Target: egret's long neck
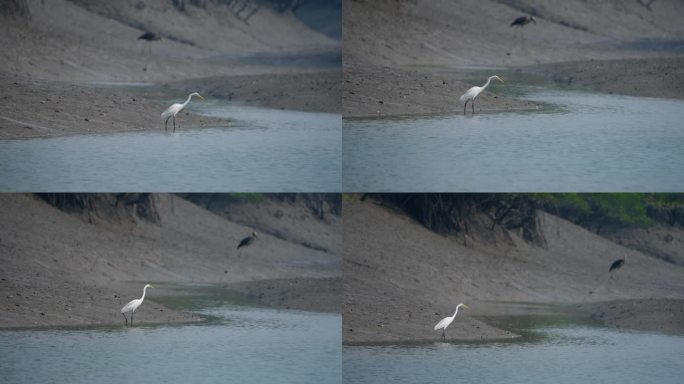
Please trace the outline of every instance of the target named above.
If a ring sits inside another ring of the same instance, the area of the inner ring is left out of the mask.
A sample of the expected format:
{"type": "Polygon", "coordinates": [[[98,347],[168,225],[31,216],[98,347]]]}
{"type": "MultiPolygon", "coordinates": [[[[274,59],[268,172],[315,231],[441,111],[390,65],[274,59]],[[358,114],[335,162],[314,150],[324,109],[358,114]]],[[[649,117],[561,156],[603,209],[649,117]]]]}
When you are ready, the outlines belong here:
{"type": "Polygon", "coordinates": [[[184,107],[190,102],[191,98],[193,95],[191,95],[193,94],[189,95],[187,99],[183,104],[184,107]]]}
{"type": "Polygon", "coordinates": [[[140,300],[142,300],[140,301],[144,300],[146,292],[146,289],[149,287],[145,286],[143,292],[143,294],[140,300]]]}
{"type": "Polygon", "coordinates": [[[487,82],[483,85],[482,89],[485,90],[483,89],[487,88],[491,81],[491,77],[489,78],[488,78],[487,82]]]}
{"type": "Polygon", "coordinates": [[[454,314],[452,317],[452,319],[456,317],[457,314],[460,307],[461,306],[457,306],[454,314]]]}

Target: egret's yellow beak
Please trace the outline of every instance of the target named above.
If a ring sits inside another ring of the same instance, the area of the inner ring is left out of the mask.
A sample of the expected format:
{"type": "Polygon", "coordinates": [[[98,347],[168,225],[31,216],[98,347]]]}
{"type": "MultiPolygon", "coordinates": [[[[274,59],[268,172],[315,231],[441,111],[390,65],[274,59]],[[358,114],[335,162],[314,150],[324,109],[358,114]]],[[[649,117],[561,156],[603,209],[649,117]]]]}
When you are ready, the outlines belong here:
{"type": "Polygon", "coordinates": [[[467,309],[470,309],[469,306],[468,306],[464,304],[463,307],[467,309]]]}
{"type": "Polygon", "coordinates": [[[504,83],[504,80],[501,78],[497,76],[497,78],[500,82],[504,83]]]}
{"type": "Polygon", "coordinates": [[[202,96],[198,94],[198,96],[201,100],[205,100],[203,96],[202,98],[202,96]]]}
{"type": "Polygon", "coordinates": [[[152,285],[149,285],[150,288],[156,288],[152,285]]]}

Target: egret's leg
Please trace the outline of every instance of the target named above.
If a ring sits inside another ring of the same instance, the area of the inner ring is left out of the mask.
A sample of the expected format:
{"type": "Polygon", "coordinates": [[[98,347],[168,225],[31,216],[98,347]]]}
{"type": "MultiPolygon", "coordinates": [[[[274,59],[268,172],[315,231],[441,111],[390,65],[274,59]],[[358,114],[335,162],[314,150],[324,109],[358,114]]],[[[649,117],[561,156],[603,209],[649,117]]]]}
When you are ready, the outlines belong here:
{"type": "Polygon", "coordinates": [[[443,329],[442,337],[442,341],[443,339],[445,342],[446,336],[445,330],[447,329],[443,329]]]}
{"type": "Polygon", "coordinates": [[[129,325],[128,324],[128,321],[124,313],[121,314],[124,316],[125,320],[125,326],[129,325]]]}
{"type": "Polygon", "coordinates": [[[168,129],[168,120],[172,117],[171,116],[167,117],[167,118],[165,122],[165,131],[169,130],[168,129]]]}
{"type": "Polygon", "coordinates": [[[464,116],[466,113],[466,109],[468,101],[467,99],[464,105],[464,116]]]}
{"type": "Polygon", "coordinates": [[[131,312],[131,321],[130,322],[132,328],[133,325],[133,312],[131,312]]]}
{"type": "Polygon", "coordinates": [[[474,114],[474,98],[471,102],[472,113],[474,114]]]}
{"type": "Polygon", "coordinates": [[[175,115],[173,115],[173,131],[175,134],[176,124],[175,119],[175,115]]]}

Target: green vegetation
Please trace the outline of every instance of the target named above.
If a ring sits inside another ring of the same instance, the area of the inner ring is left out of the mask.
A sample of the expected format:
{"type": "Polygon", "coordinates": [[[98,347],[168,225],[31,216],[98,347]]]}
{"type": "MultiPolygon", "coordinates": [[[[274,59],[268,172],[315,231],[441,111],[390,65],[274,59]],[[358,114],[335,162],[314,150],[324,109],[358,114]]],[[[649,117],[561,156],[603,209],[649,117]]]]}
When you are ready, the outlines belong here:
{"type": "Polygon", "coordinates": [[[664,222],[670,225],[682,224],[681,219],[684,208],[684,194],[666,193],[561,193],[554,194],[543,193],[530,195],[538,201],[541,208],[553,214],[557,214],[566,219],[584,227],[600,232],[602,228],[609,226],[633,226],[644,227],[652,225],[654,221],[664,222]]]}

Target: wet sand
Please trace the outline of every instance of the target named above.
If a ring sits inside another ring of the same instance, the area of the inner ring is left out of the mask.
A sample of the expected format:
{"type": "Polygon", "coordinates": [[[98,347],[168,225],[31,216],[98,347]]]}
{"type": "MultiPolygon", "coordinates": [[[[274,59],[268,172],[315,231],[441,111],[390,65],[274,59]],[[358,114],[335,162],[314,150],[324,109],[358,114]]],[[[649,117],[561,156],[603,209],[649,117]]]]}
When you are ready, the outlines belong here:
{"type": "MultiPolygon", "coordinates": [[[[84,215],[67,213],[57,209],[33,195],[7,194],[0,196],[0,250],[0,327],[123,325],[123,319],[119,311],[128,301],[140,297],[144,283],[161,284],[157,289],[148,289],[145,302],[135,315],[135,323],[146,324],[199,321],[198,315],[175,310],[163,305],[164,298],[178,293],[164,289],[164,285],[204,284],[222,287],[235,285],[235,290],[241,291],[269,306],[317,311],[335,312],[340,308],[332,298],[339,297],[339,256],[309,248],[287,239],[273,237],[264,230],[255,244],[236,253],[235,247],[239,240],[251,232],[253,228],[227,220],[174,195],[155,195],[154,201],[159,217],[159,223],[148,222],[130,214],[132,207],[109,208],[84,215]]],[[[289,210],[299,210],[298,219],[304,227],[290,226],[292,232],[304,237],[313,220],[306,207],[294,204],[289,210]]],[[[259,206],[247,204],[241,208],[258,216],[259,206]]]]}
{"type": "Polygon", "coordinates": [[[604,93],[648,97],[684,99],[684,57],[676,57],[674,58],[653,58],[633,59],[578,61],[554,63],[520,68],[522,72],[540,76],[551,84],[567,87],[604,93]]]}
{"type": "MultiPolygon", "coordinates": [[[[379,117],[463,113],[463,104],[458,100],[459,96],[472,86],[463,80],[461,75],[439,71],[408,69],[384,67],[366,67],[357,69],[345,69],[342,96],[343,117],[379,117]]],[[[487,91],[477,98],[475,104],[475,113],[529,110],[538,109],[537,103],[497,95],[497,90],[505,84],[491,84],[487,91]]],[[[471,113],[471,108],[469,104],[466,113],[471,113]]]]}
{"type": "Polygon", "coordinates": [[[578,305],[579,310],[590,312],[590,318],[612,328],[627,329],[675,334],[684,334],[684,300],[680,299],[635,299],[633,300],[620,300],[582,305],[578,305]]]}
{"type": "MultiPolygon", "coordinates": [[[[204,96],[227,104],[236,103],[272,108],[316,112],[339,113],[339,72],[315,72],[302,74],[273,74],[197,79],[178,83],[166,83],[160,86],[124,87],[70,84],[61,82],[34,80],[0,74],[0,93],[4,95],[0,104],[0,139],[47,137],[75,134],[104,133],[164,129],[164,120],[159,116],[170,104],[158,100],[175,97],[181,104],[190,92],[198,91],[204,96]]],[[[202,116],[183,110],[177,117],[177,124],[181,127],[230,127],[230,120],[202,116]]],[[[194,98],[191,103],[201,103],[200,99],[194,98]]],[[[168,128],[172,130],[172,120],[168,128]]]]}
{"type": "MultiPolygon", "coordinates": [[[[57,136],[64,135],[151,130],[165,130],[165,124],[160,115],[168,106],[143,93],[120,88],[102,88],[56,82],[15,78],[0,75],[0,91],[3,95],[3,101],[0,105],[0,139],[8,139],[57,136]]],[[[191,127],[230,126],[230,121],[202,116],[183,111],[175,119],[181,129],[191,127]]],[[[187,96],[184,92],[176,91],[178,102],[183,102],[187,96]]],[[[169,120],[169,130],[173,131],[173,124],[169,120]]],[[[200,102],[195,98],[192,102],[200,102]]]]}
{"type": "Polygon", "coordinates": [[[340,113],[340,93],[341,71],[325,71],[279,74],[246,75],[225,77],[215,77],[203,78],[172,84],[174,88],[194,89],[202,89],[207,95],[224,100],[227,103],[238,103],[275,109],[292,110],[308,112],[340,113]]]}
{"type": "Polygon", "coordinates": [[[224,288],[235,290],[244,294],[249,298],[260,304],[283,309],[291,309],[320,312],[340,313],[342,278],[314,279],[294,278],[296,279],[281,279],[261,280],[224,285],[224,288]]]}

